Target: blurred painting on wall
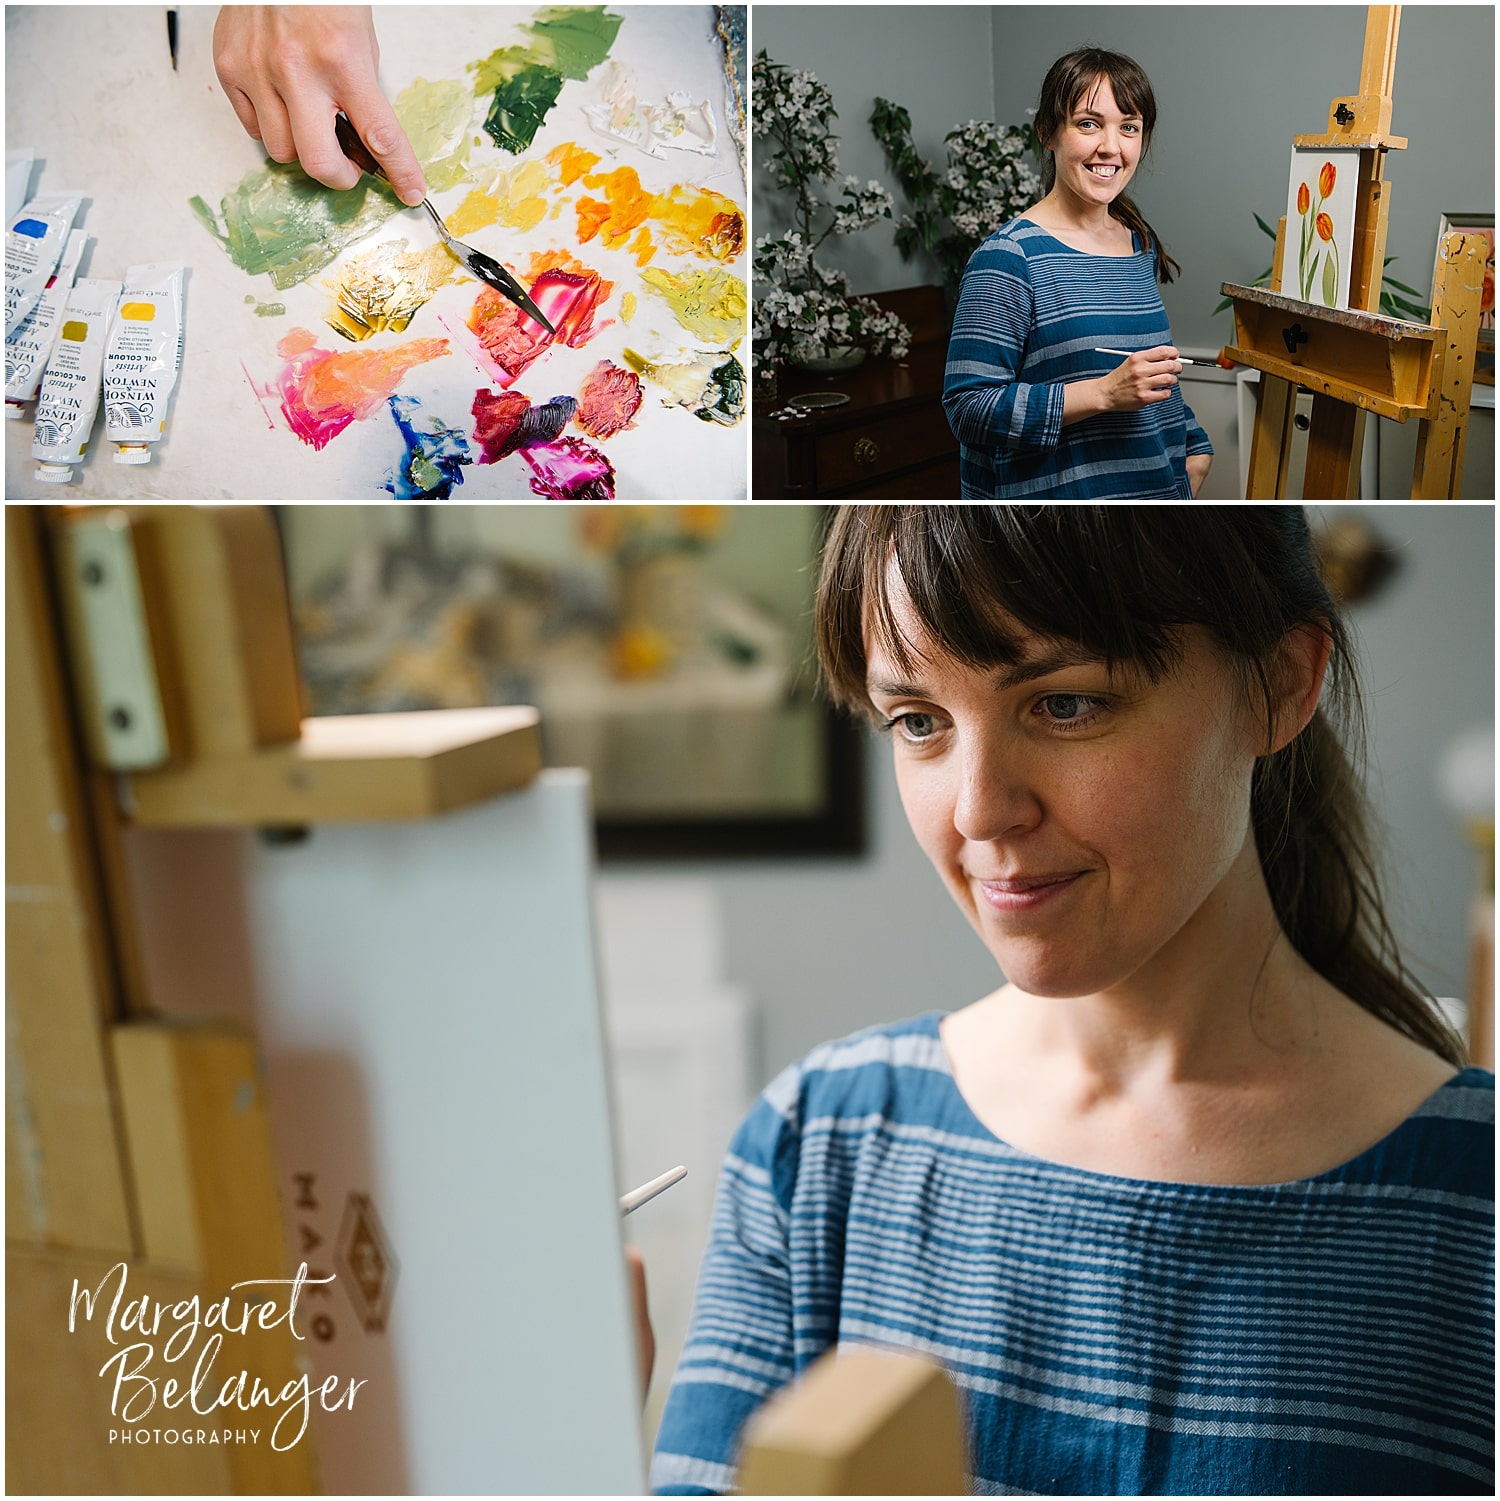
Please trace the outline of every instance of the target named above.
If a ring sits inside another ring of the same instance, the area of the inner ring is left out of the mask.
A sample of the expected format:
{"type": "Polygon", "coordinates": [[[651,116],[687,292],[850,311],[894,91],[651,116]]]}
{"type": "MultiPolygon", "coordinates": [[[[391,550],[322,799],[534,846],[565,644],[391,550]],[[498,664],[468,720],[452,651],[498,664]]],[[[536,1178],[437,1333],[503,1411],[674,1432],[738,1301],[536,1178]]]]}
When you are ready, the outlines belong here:
{"type": "Polygon", "coordinates": [[[529,702],[541,710],[546,764],[584,766],[592,777],[600,854],[607,859],[857,853],[862,845],[861,736],[816,697],[810,619],[820,507],[629,506],[285,507],[279,511],[309,713],[336,714],[529,702]]]}

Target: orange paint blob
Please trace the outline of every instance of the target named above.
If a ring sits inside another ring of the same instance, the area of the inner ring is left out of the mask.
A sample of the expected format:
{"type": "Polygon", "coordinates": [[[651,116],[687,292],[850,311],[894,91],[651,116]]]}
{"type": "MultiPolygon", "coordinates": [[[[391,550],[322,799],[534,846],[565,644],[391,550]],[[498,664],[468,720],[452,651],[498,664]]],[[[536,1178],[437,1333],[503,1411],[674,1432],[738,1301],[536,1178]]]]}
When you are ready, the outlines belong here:
{"type": "Polygon", "coordinates": [[[606,247],[615,248],[635,232],[636,237],[630,248],[643,266],[655,252],[647,222],[660,226],[669,247],[718,261],[729,261],[739,254],[745,243],[745,216],[732,200],[711,190],[678,184],[659,196],[643,188],[633,167],[620,167],[609,173],[589,175],[582,180],[587,188],[604,191],[604,199],[584,197],[577,200],[578,240],[584,244],[598,235],[606,247]]]}
{"type": "Polygon", "coordinates": [[[569,142],[556,147],[546,157],[547,162],[558,169],[561,187],[570,186],[595,167],[601,159],[599,155],[569,142]]]}
{"type": "Polygon", "coordinates": [[[279,377],[263,390],[266,396],[279,396],[284,416],[297,436],[319,450],[353,421],[366,417],[393,395],[406,374],[415,367],[450,352],[447,339],[418,339],[396,347],[338,352],[317,348],[314,334],[302,328],[293,330],[278,343],[278,352],[289,361],[279,377]]]}

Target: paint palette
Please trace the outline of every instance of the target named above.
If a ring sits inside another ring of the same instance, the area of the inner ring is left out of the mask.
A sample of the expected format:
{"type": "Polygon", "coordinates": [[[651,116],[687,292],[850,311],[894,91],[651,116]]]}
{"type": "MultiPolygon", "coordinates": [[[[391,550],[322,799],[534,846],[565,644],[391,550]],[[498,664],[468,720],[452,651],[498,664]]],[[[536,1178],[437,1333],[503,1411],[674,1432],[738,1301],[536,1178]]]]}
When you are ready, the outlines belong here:
{"type": "MultiPolygon", "coordinates": [[[[743,170],[729,113],[734,107],[713,7],[432,8],[376,8],[383,83],[426,169],[430,197],[452,233],[506,265],[555,325],[551,334],[465,270],[443,247],[431,222],[371,177],[341,194],[264,158],[213,85],[210,12],[183,11],[178,75],[133,7],[8,8],[7,129],[12,139],[36,139],[49,186],[79,184],[95,193],[81,222],[95,240],[89,275],[134,262],[180,256],[190,264],[182,385],[151,471],[123,476],[93,456],[80,470],[83,494],[292,499],[736,499],[746,495],[745,362],[748,358],[743,170]],[[122,122],[115,134],[50,120],[47,92],[82,57],[100,84],[95,115],[122,122]]],[[[7,493],[27,495],[30,469],[7,454],[7,493]]]]}

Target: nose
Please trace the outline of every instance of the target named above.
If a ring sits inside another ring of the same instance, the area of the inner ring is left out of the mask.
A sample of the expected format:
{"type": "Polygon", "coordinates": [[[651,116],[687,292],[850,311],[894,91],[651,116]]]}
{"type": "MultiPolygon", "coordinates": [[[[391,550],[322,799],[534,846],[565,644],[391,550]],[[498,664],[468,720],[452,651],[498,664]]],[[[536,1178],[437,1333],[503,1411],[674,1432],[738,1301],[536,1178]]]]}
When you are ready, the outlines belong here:
{"type": "Polygon", "coordinates": [[[1024,752],[1011,745],[987,739],[972,739],[962,750],[953,814],[954,830],[970,843],[990,842],[1035,826],[1042,817],[1042,805],[1027,766],[1024,752]]]}

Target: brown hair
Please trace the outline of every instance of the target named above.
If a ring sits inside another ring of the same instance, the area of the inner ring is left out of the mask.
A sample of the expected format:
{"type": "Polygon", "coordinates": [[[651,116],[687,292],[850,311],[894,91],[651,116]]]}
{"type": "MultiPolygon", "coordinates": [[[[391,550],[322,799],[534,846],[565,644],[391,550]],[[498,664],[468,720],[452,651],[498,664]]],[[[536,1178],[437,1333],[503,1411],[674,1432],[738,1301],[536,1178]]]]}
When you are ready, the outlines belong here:
{"type": "Polygon", "coordinates": [[[1403,964],[1383,908],[1362,778],[1363,716],[1352,649],[1301,507],[1043,506],[843,506],[831,520],[822,551],[814,629],[827,691],[843,707],[873,714],[866,690],[866,632],[873,632],[905,672],[916,654],[896,623],[888,590],[888,570],[893,562],[924,634],[958,662],[979,668],[1015,663],[1023,647],[1013,628],[1082,646],[1108,664],[1135,664],[1155,682],[1170,671],[1179,654],[1182,627],[1202,627],[1270,720],[1283,644],[1291,631],[1310,625],[1328,634],[1332,649],[1320,707],[1290,744],[1257,760],[1252,781],[1251,818],[1259,858],[1277,919],[1291,944],[1313,969],[1377,1017],[1458,1067],[1466,1062],[1463,1045],[1403,964]]]}
{"type": "MultiPolygon", "coordinates": [[[[1149,151],[1158,113],[1152,87],[1142,67],[1129,57],[1093,46],[1084,46],[1056,60],[1044,80],[1033,126],[1040,142],[1050,142],[1082,101],[1091,98],[1101,79],[1108,79],[1117,104],[1126,113],[1140,116],[1142,123],[1142,160],[1149,151]]],[[[1110,205],[1109,212],[1139,237],[1144,248],[1154,249],[1158,281],[1169,284],[1180,270],[1130,197],[1122,193],[1110,205]]],[[[1050,150],[1044,153],[1042,172],[1044,187],[1049,193],[1055,182],[1055,160],[1050,150]]]]}

